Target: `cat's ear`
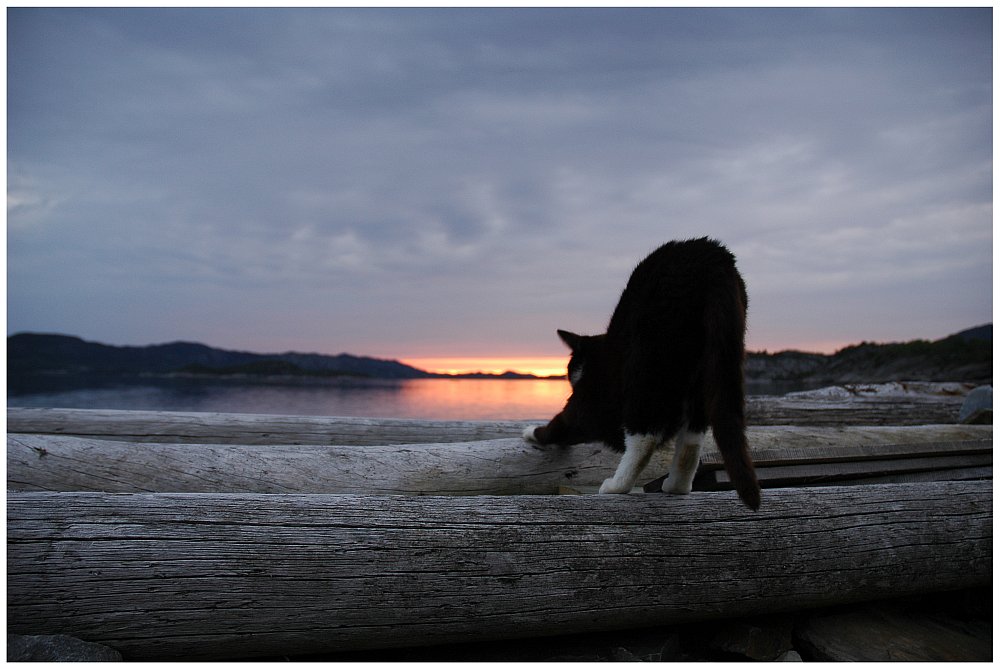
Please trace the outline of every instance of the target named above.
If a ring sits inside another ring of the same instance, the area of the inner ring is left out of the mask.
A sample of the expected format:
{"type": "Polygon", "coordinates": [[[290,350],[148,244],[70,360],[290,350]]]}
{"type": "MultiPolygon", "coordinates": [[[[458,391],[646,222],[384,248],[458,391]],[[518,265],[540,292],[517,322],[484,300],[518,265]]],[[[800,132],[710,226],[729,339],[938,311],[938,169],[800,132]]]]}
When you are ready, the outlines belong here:
{"type": "Polygon", "coordinates": [[[563,330],[557,330],[557,334],[564,343],[573,351],[577,350],[582,339],[582,336],[563,330]]]}

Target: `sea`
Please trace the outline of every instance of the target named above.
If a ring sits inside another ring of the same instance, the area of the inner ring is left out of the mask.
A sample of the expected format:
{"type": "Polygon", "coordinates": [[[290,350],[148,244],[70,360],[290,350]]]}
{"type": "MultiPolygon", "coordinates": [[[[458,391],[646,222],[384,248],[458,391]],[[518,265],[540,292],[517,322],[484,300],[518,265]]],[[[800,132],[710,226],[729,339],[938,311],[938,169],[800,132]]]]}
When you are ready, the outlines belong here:
{"type": "MultiPolygon", "coordinates": [[[[236,413],[458,420],[546,420],[562,409],[571,391],[566,379],[428,379],[410,380],[350,379],[309,383],[299,381],[284,383],[245,382],[238,379],[214,380],[183,378],[135,378],[126,379],[48,379],[44,383],[8,385],[8,407],[30,407],[236,413]]],[[[748,394],[774,395],[799,389],[791,386],[748,386],[748,394]]]]}

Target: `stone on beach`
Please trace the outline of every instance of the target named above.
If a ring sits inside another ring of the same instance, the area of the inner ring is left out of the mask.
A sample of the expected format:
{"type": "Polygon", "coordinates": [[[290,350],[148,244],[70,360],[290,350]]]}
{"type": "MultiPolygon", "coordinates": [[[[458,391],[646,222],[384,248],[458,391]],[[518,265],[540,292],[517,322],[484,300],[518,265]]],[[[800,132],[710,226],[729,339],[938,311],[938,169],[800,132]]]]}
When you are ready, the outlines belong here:
{"type": "Polygon", "coordinates": [[[965,399],[959,412],[959,422],[966,424],[992,424],[992,385],[984,385],[976,388],[971,391],[965,399]]]}

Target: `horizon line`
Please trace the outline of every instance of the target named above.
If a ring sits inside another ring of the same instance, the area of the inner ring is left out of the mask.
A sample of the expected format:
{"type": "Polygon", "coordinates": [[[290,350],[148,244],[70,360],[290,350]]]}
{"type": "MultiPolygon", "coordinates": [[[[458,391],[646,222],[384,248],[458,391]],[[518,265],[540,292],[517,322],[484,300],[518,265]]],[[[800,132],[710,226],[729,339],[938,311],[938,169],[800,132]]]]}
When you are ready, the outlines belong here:
{"type": "MultiPolygon", "coordinates": [[[[107,346],[136,347],[158,346],[181,343],[195,344],[223,350],[251,353],[258,355],[281,355],[289,353],[330,356],[345,355],[395,361],[428,373],[445,375],[482,374],[499,375],[509,372],[534,375],[541,378],[554,377],[565,377],[570,352],[559,355],[467,355],[463,356],[431,355],[394,355],[358,353],[342,351],[335,353],[308,352],[295,350],[258,352],[238,346],[215,345],[184,338],[148,344],[110,344],[76,335],[54,332],[24,330],[7,334],[8,338],[19,335],[62,336],[107,346]]],[[[746,353],[770,355],[788,352],[823,355],[832,355],[846,348],[866,344],[892,344],[921,340],[917,338],[904,341],[884,341],[864,340],[852,342],[813,342],[805,347],[747,347],[746,353]]],[[[944,339],[964,331],[992,325],[991,321],[938,338],[944,339]]]]}

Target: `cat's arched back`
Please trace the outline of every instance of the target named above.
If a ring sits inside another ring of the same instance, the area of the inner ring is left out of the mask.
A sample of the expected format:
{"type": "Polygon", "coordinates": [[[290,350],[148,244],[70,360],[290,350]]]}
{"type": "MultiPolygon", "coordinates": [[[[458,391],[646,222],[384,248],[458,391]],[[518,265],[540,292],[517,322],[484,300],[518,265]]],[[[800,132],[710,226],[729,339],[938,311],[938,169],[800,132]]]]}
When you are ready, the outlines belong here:
{"type": "Polygon", "coordinates": [[[746,286],[729,251],[717,241],[705,238],[667,243],[640,262],[629,279],[604,335],[584,336],[561,330],[557,333],[572,351],[568,372],[573,391],[564,409],[545,426],[529,428],[524,438],[542,444],[569,444],[597,441],[624,453],[614,476],[605,481],[600,492],[629,492],[655,449],[671,439],[677,439],[673,466],[663,491],[682,495],[690,491],[703,435],[710,426],[727,470],[742,501],[755,510],[760,505],[760,491],[745,438],[743,359],[747,304],[746,286]]]}

